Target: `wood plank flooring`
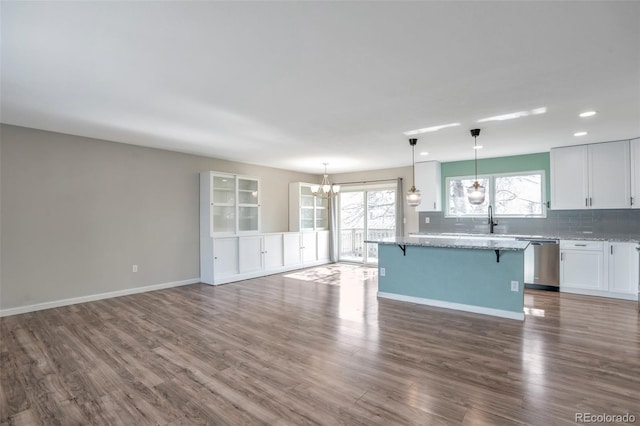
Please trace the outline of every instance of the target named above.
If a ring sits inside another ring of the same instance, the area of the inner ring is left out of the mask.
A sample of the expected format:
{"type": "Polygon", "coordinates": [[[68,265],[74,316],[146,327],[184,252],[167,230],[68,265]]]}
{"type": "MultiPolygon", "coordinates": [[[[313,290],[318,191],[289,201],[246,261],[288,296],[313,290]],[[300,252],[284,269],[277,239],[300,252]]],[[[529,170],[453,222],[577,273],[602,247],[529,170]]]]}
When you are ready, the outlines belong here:
{"type": "Polygon", "coordinates": [[[378,299],[375,270],[351,265],[333,265],[290,274],[282,274],[220,286],[193,285],[1,318],[0,423],[11,425],[53,425],[118,424],[128,425],[255,424],[282,425],[326,424],[331,425],[458,425],[573,425],[575,413],[633,414],[640,423],[640,323],[635,302],[535,291],[525,292],[526,318],[524,322],[378,299]]]}

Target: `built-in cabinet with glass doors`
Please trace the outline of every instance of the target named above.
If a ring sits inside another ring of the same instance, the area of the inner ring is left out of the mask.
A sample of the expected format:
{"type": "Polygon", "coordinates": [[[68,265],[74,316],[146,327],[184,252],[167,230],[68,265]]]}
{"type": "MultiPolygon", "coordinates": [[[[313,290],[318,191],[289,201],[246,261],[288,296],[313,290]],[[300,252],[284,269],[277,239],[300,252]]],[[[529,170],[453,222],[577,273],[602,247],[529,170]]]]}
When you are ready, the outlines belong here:
{"type": "Polygon", "coordinates": [[[311,226],[296,232],[280,232],[264,234],[260,232],[260,180],[255,177],[216,172],[202,172],[200,182],[200,281],[209,284],[220,284],[327,263],[329,258],[328,204],[325,199],[316,199],[310,192],[309,187],[298,193],[304,195],[298,202],[300,217],[305,217],[304,226],[311,226]]]}
{"type": "Polygon", "coordinates": [[[329,202],[328,198],[318,197],[314,196],[311,190],[312,184],[299,182],[292,182],[289,187],[289,230],[293,232],[316,230],[324,230],[328,229],[329,206],[329,202]]]}

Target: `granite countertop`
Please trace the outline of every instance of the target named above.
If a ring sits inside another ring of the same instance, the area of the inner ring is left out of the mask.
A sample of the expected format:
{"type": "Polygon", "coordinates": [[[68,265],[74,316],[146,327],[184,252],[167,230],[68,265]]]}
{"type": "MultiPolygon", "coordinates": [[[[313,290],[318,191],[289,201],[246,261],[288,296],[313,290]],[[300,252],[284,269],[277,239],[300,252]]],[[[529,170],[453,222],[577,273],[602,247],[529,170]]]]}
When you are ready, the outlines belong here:
{"type": "Polygon", "coordinates": [[[602,241],[621,242],[629,242],[640,243],[640,235],[618,234],[609,234],[605,236],[596,236],[592,234],[584,233],[545,234],[545,235],[511,234],[468,233],[429,233],[417,232],[409,235],[418,238],[439,237],[437,238],[449,237],[457,239],[467,236],[474,237],[481,237],[530,238],[547,239],[570,240],[602,241]]]}
{"type": "Polygon", "coordinates": [[[524,251],[530,243],[527,241],[519,241],[488,237],[480,239],[467,239],[459,237],[445,238],[431,238],[423,236],[415,237],[392,237],[377,239],[370,239],[363,241],[366,243],[373,243],[395,245],[403,245],[444,248],[467,249],[496,250],[524,251]]]}

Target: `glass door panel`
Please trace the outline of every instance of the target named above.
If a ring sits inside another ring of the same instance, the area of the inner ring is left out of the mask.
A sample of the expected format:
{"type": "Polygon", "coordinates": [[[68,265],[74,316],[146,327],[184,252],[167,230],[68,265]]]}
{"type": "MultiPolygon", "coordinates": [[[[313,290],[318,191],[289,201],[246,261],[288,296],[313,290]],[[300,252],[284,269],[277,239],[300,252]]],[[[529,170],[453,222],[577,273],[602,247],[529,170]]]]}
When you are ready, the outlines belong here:
{"type": "Polygon", "coordinates": [[[301,223],[300,225],[301,229],[310,230],[308,229],[313,229],[314,223],[314,212],[313,208],[306,208],[302,207],[300,211],[301,217],[301,223]]]}
{"type": "Polygon", "coordinates": [[[395,236],[395,224],[396,210],[394,189],[373,189],[358,191],[344,191],[339,194],[339,227],[340,260],[370,264],[378,264],[378,245],[364,243],[364,239],[375,239],[395,236]]]}
{"type": "Polygon", "coordinates": [[[253,179],[239,178],[238,181],[238,188],[239,204],[258,205],[258,181],[253,179]]]}
{"type": "Polygon", "coordinates": [[[344,261],[363,262],[363,256],[365,212],[364,191],[355,191],[351,192],[339,192],[340,204],[340,218],[339,222],[340,228],[339,246],[340,248],[339,259],[344,261]]]}
{"type": "Polygon", "coordinates": [[[223,206],[213,206],[213,228],[214,232],[219,233],[235,233],[235,207],[223,206]]]}
{"type": "MultiPolygon", "coordinates": [[[[396,209],[395,208],[395,190],[373,190],[367,192],[367,239],[376,239],[396,236],[395,235],[396,209]]],[[[366,244],[366,255],[365,262],[377,264],[378,260],[378,244],[366,244]]]]}
{"type": "Polygon", "coordinates": [[[252,207],[244,206],[238,208],[239,214],[239,232],[255,231],[259,231],[258,216],[258,207],[252,207]]]}

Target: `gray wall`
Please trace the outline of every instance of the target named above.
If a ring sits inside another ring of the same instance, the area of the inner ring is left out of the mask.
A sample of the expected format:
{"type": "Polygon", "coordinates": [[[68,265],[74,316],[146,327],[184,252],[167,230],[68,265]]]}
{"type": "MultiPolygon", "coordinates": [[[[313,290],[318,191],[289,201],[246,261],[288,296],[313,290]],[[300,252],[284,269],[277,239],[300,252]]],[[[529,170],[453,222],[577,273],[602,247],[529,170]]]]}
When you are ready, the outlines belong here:
{"type": "Polygon", "coordinates": [[[262,184],[262,227],[264,232],[288,231],[288,183],[295,181],[317,181],[319,176],[99,140],[6,125],[0,127],[1,245],[0,310],[51,301],[190,279],[199,278],[199,172],[210,170],[259,176],[262,184]],[[139,273],[132,273],[132,264],[139,264],[139,273]]]}

